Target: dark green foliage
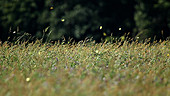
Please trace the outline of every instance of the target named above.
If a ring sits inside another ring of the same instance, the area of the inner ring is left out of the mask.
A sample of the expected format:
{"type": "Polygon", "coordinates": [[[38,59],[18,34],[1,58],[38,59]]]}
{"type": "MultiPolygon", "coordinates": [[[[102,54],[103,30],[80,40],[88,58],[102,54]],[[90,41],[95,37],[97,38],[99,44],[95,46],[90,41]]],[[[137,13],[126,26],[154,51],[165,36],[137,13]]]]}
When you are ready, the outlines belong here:
{"type": "Polygon", "coordinates": [[[8,36],[6,38],[11,35],[13,31],[18,31],[17,33],[23,34],[25,32],[30,33],[40,38],[43,34],[42,30],[49,26],[51,31],[49,35],[47,31],[45,37],[49,36],[50,39],[54,40],[61,39],[63,35],[66,39],[67,37],[71,37],[77,40],[79,40],[83,39],[87,37],[94,37],[95,40],[99,40],[103,36],[103,32],[106,32],[108,34],[114,33],[114,36],[119,36],[123,35],[126,31],[131,31],[133,27],[134,23],[133,22],[133,0],[131,0],[127,2],[126,0],[116,1],[108,0],[107,2],[100,0],[96,1],[78,0],[62,0],[58,1],[54,0],[35,0],[37,1],[31,0],[16,0],[10,1],[12,0],[5,0],[7,1],[2,1],[1,5],[0,10],[3,14],[1,16],[1,28],[2,26],[1,32],[6,33],[2,35],[8,36]],[[124,30],[122,32],[117,29],[121,26],[124,30]],[[103,25],[103,30],[99,30],[99,25],[103,25]],[[18,26],[19,30],[16,30],[18,26]]]}
{"type": "Polygon", "coordinates": [[[152,40],[156,39],[157,40],[162,39],[166,39],[166,37],[170,36],[170,2],[167,0],[135,0],[137,1],[137,5],[135,6],[136,10],[135,14],[135,18],[137,29],[136,31],[137,33],[134,32],[134,36],[135,34],[138,38],[139,36],[139,40],[143,40],[147,38],[151,38],[152,40]]]}
{"type": "Polygon", "coordinates": [[[58,1],[55,2],[53,6],[54,6],[54,9],[50,18],[51,22],[50,21],[51,28],[53,32],[51,36],[52,39],[57,39],[61,38],[61,36],[69,37],[69,36],[79,40],[83,39],[87,37],[94,37],[94,39],[99,40],[105,31],[108,34],[114,33],[114,36],[119,36],[123,35],[126,31],[131,31],[133,27],[133,11],[134,13],[133,6],[133,1],[131,0],[129,2],[117,1],[109,0],[105,2],[101,0],[95,1],[80,0],[82,1],[76,0],[72,0],[70,1],[60,1],[60,3],[57,3],[58,1]],[[125,29],[122,32],[117,29],[120,27],[124,27],[121,29],[125,29]],[[100,25],[104,27],[103,28],[102,30],[98,30],[100,25]],[[62,20],[63,19],[66,21],[62,22],[62,20]]]}
{"type": "MultiPolygon", "coordinates": [[[[0,19],[1,21],[1,25],[2,29],[0,29],[3,34],[2,36],[7,36],[2,39],[7,39],[8,36],[13,37],[12,35],[19,35],[19,36],[25,33],[26,32],[31,34],[34,35],[39,31],[42,31],[44,25],[45,27],[46,23],[43,23],[39,22],[41,16],[44,11],[44,7],[45,1],[41,0],[22,0],[2,0],[0,4],[0,11],[2,11],[2,14],[0,19]],[[13,32],[15,33],[16,31],[16,34],[13,34],[13,32]]],[[[46,20],[45,18],[44,22],[46,20]]]]}
{"type": "MultiPolygon", "coordinates": [[[[82,39],[83,35],[89,31],[92,32],[96,31],[96,30],[100,24],[99,18],[97,18],[98,12],[98,10],[94,8],[98,8],[91,2],[92,1],[88,2],[85,0],[80,0],[82,1],[76,0],[72,0],[70,1],[60,1],[60,3],[54,2],[52,3],[56,4],[52,6],[54,6],[54,10],[52,10],[50,20],[51,20],[50,23],[52,31],[53,31],[51,37],[53,39],[60,39],[63,35],[66,37],[72,37],[76,39],[82,39]]],[[[91,32],[90,34],[86,34],[86,36],[89,35],[93,34],[91,32]]]]}
{"type": "Polygon", "coordinates": [[[166,39],[166,37],[170,36],[170,16],[170,2],[167,0],[148,0],[150,1],[142,0],[106,0],[108,1],[100,0],[41,0],[1,0],[0,3],[0,19],[0,40],[4,41],[7,40],[13,41],[14,37],[22,36],[26,32],[37,38],[44,38],[43,41],[55,40],[59,40],[64,37],[66,38],[70,37],[78,41],[83,39],[87,37],[93,37],[96,41],[100,41],[102,37],[104,40],[112,34],[113,37],[118,38],[122,36],[126,33],[131,32],[129,36],[136,37],[140,37],[141,40],[151,37],[153,39],[156,34],[155,39],[166,39]],[[99,29],[99,26],[102,26],[102,29],[99,29]],[[45,30],[48,26],[49,30],[45,30]],[[12,39],[8,39],[9,36],[12,39]],[[134,32],[132,30],[135,28],[134,32]],[[121,30],[118,29],[121,28],[121,30]],[[102,34],[105,33],[105,35],[102,34]]]}

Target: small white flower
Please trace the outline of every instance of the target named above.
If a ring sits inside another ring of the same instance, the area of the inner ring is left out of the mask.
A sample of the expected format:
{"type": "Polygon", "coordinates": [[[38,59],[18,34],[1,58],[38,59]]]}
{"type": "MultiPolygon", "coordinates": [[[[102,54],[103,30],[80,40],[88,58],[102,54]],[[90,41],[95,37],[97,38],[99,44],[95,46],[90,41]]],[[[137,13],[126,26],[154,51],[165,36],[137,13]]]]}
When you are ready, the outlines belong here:
{"type": "Polygon", "coordinates": [[[94,51],[97,53],[99,53],[99,50],[94,51]]]}
{"type": "Polygon", "coordinates": [[[30,78],[26,78],[26,81],[29,82],[30,80],[30,78]]]}
{"type": "Polygon", "coordinates": [[[41,53],[39,50],[38,54],[40,55],[41,53]]]}
{"type": "Polygon", "coordinates": [[[34,65],[34,69],[35,68],[38,66],[34,65]]]}

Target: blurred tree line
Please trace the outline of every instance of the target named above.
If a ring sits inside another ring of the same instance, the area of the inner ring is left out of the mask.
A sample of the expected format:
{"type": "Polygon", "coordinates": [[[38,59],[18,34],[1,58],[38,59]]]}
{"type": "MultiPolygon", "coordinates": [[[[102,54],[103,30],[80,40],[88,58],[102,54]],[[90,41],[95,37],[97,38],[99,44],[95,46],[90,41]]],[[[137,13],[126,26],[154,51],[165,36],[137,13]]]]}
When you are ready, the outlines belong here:
{"type": "Polygon", "coordinates": [[[121,37],[126,33],[130,33],[130,37],[136,38],[136,36],[139,40],[143,40],[149,38],[157,40],[161,39],[165,39],[170,36],[170,0],[0,0],[0,40],[5,41],[14,39],[14,37],[21,36],[26,33],[37,38],[43,38],[41,37],[47,38],[53,40],[60,40],[63,36],[66,38],[71,37],[78,41],[86,38],[87,37],[93,37],[94,40],[100,42],[101,38],[105,38],[111,35],[114,37],[121,37]]]}

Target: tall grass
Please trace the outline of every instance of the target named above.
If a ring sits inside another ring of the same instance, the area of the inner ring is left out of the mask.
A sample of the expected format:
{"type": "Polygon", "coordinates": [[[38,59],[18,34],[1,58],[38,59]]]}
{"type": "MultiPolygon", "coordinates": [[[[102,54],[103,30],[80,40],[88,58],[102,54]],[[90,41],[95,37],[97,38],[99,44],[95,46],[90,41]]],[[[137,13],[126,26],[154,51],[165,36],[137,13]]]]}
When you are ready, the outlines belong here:
{"type": "Polygon", "coordinates": [[[77,44],[75,43],[70,44],[57,42],[54,44],[47,43],[43,44],[39,41],[33,43],[29,43],[25,42],[21,43],[11,44],[7,42],[1,44],[0,49],[0,96],[118,96],[170,96],[170,42],[168,41],[164,41],[157,43],[149,44],[151,43],[141,43],[133,42],[129,44],[126,40],[121,47],[118,43],[95,43],[91,41],[87,43],[84,41],[77,44]]]}

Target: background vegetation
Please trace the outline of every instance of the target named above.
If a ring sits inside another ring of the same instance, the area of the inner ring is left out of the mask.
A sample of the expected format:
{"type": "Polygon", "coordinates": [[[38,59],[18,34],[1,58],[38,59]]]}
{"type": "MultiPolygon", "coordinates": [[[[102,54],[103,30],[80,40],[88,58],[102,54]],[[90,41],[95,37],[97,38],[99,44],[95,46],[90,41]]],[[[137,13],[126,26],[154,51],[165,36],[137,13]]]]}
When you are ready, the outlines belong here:
{"type": "Polygon", "coordinates": [[[47,39],[56,40],[60,40],[63,36],[67,38],[69,37],[73,38],[77,41],[81,40],[87,37],[93,37],[95,40],[100,42],[101,38],[105,38],[111,35],[111,33],[113,37],[119,37],[125,34],[130,32],[129,36],[134,38],[138,36],[140,41],[146,38],[157,39],[166,39],[170,34],[170,0],[151,0],[147,1],[139,0],[95,0],[97,1],[91,0],[32,0],[1,0],[0,3],[0,40],[5,41],[7,40],[12,41],[14,37],[21,36],[26,32],[35,37],[38,38],[42,37],[44,35],[44,39],[45,38],[50,37],[47,39]],[[43,30],[48,27],[49,27],[45,35],[43,34],[43,30]],[[100,30],[100,25],[102,27],[100,30]]]}

